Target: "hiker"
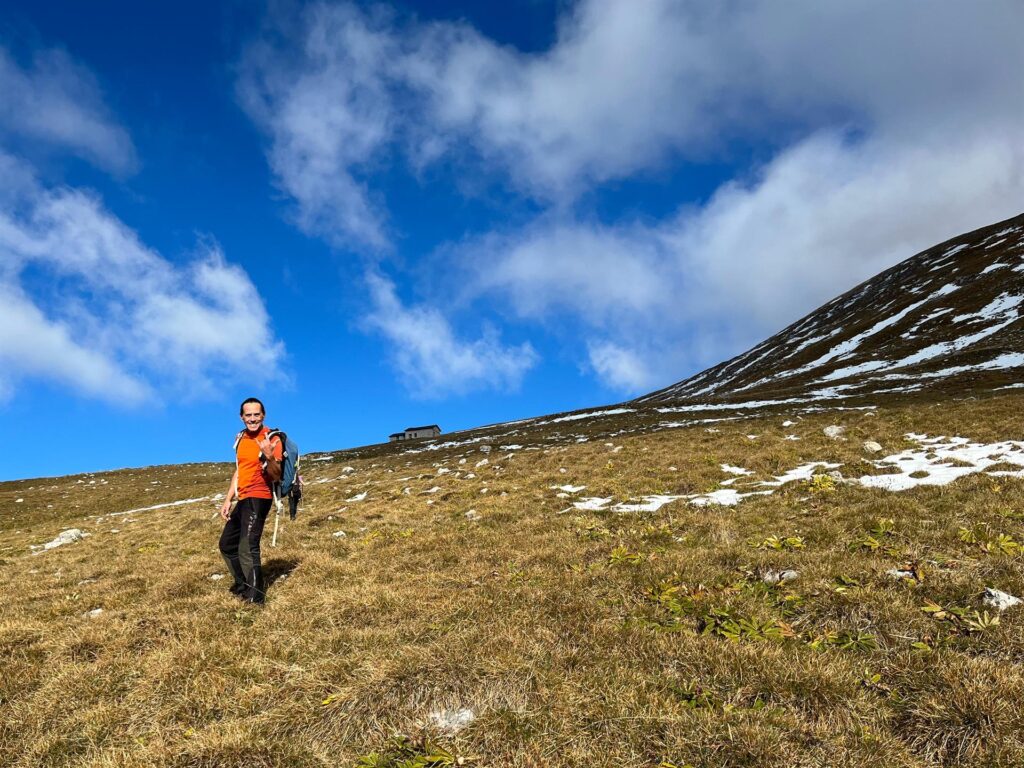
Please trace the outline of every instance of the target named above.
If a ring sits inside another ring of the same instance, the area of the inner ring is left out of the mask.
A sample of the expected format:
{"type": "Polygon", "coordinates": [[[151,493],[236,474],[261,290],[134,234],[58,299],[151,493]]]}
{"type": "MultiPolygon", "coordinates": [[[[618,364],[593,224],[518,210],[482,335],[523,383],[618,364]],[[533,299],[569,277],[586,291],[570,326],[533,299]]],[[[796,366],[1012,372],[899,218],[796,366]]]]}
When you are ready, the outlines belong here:
{"type": "Polygon", "coordinates": [[[240,416],[245,428],[237,437],[235,446],[236,468],[220,512],[226,523],[219,542],[220,551],[234,579],[230,591],[247,602],[261,604],[265,601],[265,592],[261,577],[260,540],[273,499],[272,484],[282,480],[282,441],[264,425],[265,408],[258,398],[248,398],[240,406],[240,416]],[[236,496],[239,501],[232,511],[231,505],[236,496]]]}

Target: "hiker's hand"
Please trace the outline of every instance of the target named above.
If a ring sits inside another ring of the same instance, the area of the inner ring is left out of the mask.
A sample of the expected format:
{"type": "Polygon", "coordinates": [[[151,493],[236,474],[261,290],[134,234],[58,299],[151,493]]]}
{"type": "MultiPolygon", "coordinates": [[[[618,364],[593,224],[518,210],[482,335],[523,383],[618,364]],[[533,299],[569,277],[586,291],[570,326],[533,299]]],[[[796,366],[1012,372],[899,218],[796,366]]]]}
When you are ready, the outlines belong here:
{"type": "Polygon", "coordinates": [[[269,439],[263,436],[258,442],[259,447],[264,457],[268,459],[274,459],[273,445],[269,439]]]}
{"type": "Polygon", "coordinates": [[[230,498],[226,498],[221,507],[220,512],[221,517],[226,521],[228,520],[230,516],[231,504],[232,502],[230,498]]]}

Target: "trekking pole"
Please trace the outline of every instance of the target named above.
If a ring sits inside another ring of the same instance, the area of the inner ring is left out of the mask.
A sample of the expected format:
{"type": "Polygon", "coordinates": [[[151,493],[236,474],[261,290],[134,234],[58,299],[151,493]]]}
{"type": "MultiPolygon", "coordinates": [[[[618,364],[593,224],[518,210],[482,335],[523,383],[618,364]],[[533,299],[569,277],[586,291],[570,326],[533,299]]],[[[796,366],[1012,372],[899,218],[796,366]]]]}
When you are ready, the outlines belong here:
{"type": "Polygon", "coordinates": [[[276,508],[274,529],[272,539],[271,546],[276,548],[276,544],[281,508],[281,501],[275,490],[274,497],[276,508]]]}

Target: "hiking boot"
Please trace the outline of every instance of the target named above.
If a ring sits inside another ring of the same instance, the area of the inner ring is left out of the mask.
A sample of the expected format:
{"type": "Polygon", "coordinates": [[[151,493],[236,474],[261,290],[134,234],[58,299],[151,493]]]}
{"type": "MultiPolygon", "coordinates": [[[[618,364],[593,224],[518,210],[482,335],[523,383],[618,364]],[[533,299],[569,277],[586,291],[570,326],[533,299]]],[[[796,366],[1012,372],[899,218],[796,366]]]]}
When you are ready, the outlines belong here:
{"type": "Polygon", "coordinates": [[[244,598],[244,594],[247,589],[247,585],[243,582],[237,582],[231,585],[228,591],[233,595],[237,597],[244,598]]]}

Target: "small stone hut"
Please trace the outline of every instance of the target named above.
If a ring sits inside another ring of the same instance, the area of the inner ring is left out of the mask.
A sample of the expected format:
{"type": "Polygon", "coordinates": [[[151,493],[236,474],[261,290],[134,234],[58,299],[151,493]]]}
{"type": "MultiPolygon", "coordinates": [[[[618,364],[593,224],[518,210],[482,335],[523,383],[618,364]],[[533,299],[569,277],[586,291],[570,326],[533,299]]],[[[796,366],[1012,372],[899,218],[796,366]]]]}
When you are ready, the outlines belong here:
{"type": "Polygon", "coordinates": [[[425,438],[434,438],[440,435],[441,431],[437,424],[432,425],[408,427],[402,432],[397,432],[389,435],[389,441],[394,442],[425,438]]]}

